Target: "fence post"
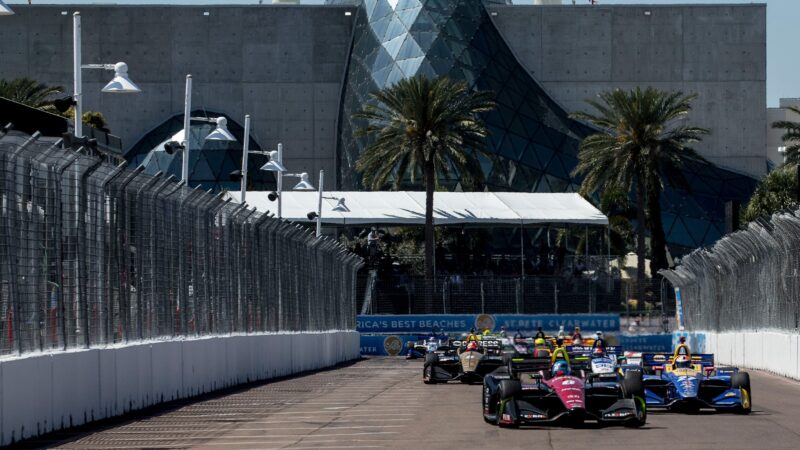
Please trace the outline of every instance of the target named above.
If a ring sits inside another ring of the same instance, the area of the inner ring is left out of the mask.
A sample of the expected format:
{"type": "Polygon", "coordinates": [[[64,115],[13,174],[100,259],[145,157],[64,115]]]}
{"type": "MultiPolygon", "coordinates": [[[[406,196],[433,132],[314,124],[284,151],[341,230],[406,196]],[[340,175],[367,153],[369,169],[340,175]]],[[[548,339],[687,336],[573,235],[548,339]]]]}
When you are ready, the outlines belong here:
{"type": "Polygon", "coordinates": [[[558,292],[559,292],[558,287],[557,280],[554,280],[554,314],[558,314],[559,307],[558,292]]]}
{"type": "Polygon", "coordinates": [[[521,290],[521,279],[517,277],[515,285],[515,293],[516,313],[519,314],[520,312],[521,290]]]}
{"type": "Polygon", "coordinates": [[[481,280],[480,285],[481,305],[481,314],[485,313],[485,300],[484,285],[483,280],[481,280]]]}

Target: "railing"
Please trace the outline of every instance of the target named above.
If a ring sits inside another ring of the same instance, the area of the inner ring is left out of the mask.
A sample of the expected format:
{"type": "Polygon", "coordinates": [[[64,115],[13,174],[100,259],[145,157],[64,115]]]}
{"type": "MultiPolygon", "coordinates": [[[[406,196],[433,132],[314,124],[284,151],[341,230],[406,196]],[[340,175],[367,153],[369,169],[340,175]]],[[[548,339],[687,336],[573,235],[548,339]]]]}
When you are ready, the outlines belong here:
{"type": "Polygon", "coordinates": [[[38,140],[19,132],[0,133],[0,354],[85,347],[137,340],[253,332],[355,329],[356,273],[364,262],[334,241],[317,238],[306,230],[164,178],[114,166],[94,156],[62,148],[59,142],[38,140]]]}
{"type": "Polygon", "coordinates": [[[800,327],[800,210],[775,214],[769,220],[761,219],[751,223],[743,230],[726,236],[709,249],[698,250],[683,258],[679,267],[664,274],[673,284],[681,289],[686,327],[692,330],[711,331],[771,329],[797,331],[800,327]]]}

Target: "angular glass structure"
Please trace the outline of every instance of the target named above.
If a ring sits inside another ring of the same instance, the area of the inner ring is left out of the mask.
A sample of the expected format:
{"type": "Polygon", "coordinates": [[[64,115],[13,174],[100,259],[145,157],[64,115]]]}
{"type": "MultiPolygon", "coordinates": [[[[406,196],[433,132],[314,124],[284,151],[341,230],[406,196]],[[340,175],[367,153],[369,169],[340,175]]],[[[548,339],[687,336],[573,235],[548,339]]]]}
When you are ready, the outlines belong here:
{"type": "MultiPolygon", "coordinates": [[[[229,130],[236,137],[236,142],[205,140],[206,136],[215,129],[216,123],[197,121],[193,120],[191,124],[190,140],[189,185],[216,192],[224,190],[240,191],[240,182],[230,180],[229,176],[231,172],[241,169],[243,128],[237,123],[226,116],[229,130]]],[[[180,180],[183,155],[180,151],[169,155],[164,149],[164,143],[174,140],[179,141],[183,139],[183,113],[172,117],[154,129],[137,142],[126,154],[126,158],[132,166],[144,166],[145,173],[152,175],[161,172],[167,176],[173,175],[180,180]]],[[[273,189],[275,185],[274,177],[271,173],[258,170],[268,160],[266,156],[250,154],[249,163],[248,189],[259,190],[273,189]]],[[[225,115],[203,110],[192,111],[192,117],[222,117],[225,115]]],[[[250,150],[260,150],[260,146],[250,137],[250,150]]]]}
{"type": "MultiPolygon", "coordinates": [[[[341,104],[337,164],[339,189],[361,189],[360,175],[354,169],[356,161],[368,143],[367,138],[353,136],[365,124],[351,116],[370,101],[369,93],[391,85],[401,79],[423,74],[431,78],[443,76],[466,81],[472,89],[494,91],[498,108],[484,117],[490,132],[487,145],[493,158],[479,157],[488,189],[494,191],[569,192],[578,190],[581,180],[570,175],[577,162],[577,150],[582,139],[593,131],[590,127],[569,118],[567,113],[553,100],[519,62],[494,25],[483,3],[508,3],[502,0],[379,0],[363,0],[358,9],[341,104]]],[[[663,219],[668,240],[672,246],[690,248],[714,242],[724,231],[724,201],[746,201],[754,187],[756,180],[705,164],[686,167],[692,193],[668,187],[662,198],[663,219]]],[[[457,173],[454,178],[438,180],[450,190],[460,188],[457,173]]],[[[352,3],[352,1],[335,0],[331,3],[352,3]]]]}

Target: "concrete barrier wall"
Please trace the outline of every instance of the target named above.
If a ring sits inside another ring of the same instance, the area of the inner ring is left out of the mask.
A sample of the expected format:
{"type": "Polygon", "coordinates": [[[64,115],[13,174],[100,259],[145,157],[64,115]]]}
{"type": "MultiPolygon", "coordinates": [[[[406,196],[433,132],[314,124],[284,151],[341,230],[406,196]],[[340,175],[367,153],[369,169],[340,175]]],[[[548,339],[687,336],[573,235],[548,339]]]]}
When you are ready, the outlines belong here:
{"type": "Polygon", "coordinates": [[[770,331],[711,332],[695,332],[687,334],[689,343],[696,352],[714,353],[718,365],[729,365],[747,368],[763,370],[794,379],[800,380],[800,334],[776,330],[770,331]]]}
{"type": "Polygon", "coordinates": [[[0,360],[0,446],[52,431],[118,415],[167,401],[185,398],[248,382],[268,379],[326,367],[359,357],[359,334],[354,331],[308,333],[244,335],[146,343],[123,346],[28,355],[11,359],[0,360]]]}

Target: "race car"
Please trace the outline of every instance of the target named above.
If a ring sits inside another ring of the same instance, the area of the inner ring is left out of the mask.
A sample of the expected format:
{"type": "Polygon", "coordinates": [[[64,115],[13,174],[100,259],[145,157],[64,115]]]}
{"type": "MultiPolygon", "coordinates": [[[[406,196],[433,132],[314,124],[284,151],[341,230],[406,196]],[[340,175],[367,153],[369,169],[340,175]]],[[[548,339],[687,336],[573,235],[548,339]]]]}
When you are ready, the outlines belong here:
{"type": "Polygon", "coordinates": [[[423,383],[431,384],[458,380],[464,383],[480,382],[485,375],[493,371],[504,364],[503,349],[501,343],[497,339],[465,340],[449,340],[447,345],[439,346],[436,351],[426,354],[423,369],[423,383]]]}
{"type": "Polygon", "coordinates": [[[630,366],[623,364],[625,360],[622,347],[618,346],[590,347],[592,346],[572,346],[567,348],[573,363],[573,370],[583,370],[586,375],[592,374],[596,376],[605,377],[616,376],[629,368],[640,370],[639,366],[630,366]]]}
{"type": "Polygon", "coordinates": [[[407,343],[408,351],[407,349],[406,359],[418,359],[423,358],[427,353],[436,351],[440,345],[442,345],[448,341],[448,336],[444,334],[438,334],[434,332],[428,335],[418,335],[416,341],[410,341],[407,343]]]}
{"type": "Polygon", "coordinates": [[[752,401],[749,374],[734,367],[714,367],[714,354],[692,354],[682,337],[681,341],[672,355],[663,353],[642,353],[642,367],[651,373],[644,376],[645,399],[649,407],[686,412],[695,412],[703,408],[747,414],[751,413],[752,401]]]}
{"type": "Polygon", "coordinates": [[[565,348],[558,348],[550,358],[529,356],[513,358],[510,363],[484,378],[482,402],[484,421],[503,427],[517,427],[523,425],[552,424],[562,423],[578,425],[587,420],[594,420],[602,424],[615,424],[639,428],[646,423],[647,414],[641,371],[628,370],[622,379],[604,379],[597,377],[580,378],[571,373],[569,356],[565,348]]]}

